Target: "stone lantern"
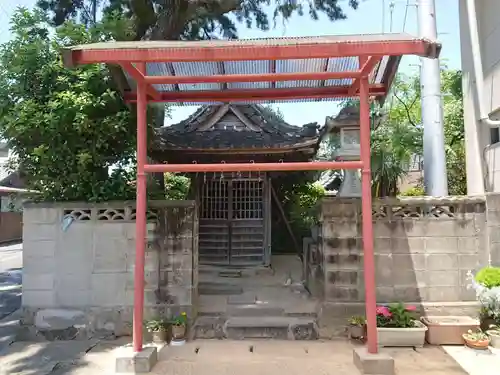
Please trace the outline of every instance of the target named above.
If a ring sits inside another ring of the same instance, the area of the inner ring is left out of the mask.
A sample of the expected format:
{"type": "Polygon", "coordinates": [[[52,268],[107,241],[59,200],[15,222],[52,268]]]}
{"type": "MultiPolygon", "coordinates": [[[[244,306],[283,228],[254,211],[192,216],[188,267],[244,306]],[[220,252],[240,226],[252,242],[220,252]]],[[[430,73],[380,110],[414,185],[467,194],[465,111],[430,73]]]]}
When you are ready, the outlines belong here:
{"type": "MultiPolygon", "coordinates": [[[[349,161],[355,161],[360,160],[360,137],[359,114],[359,107],[356,105],[350,105],[343,108],[335,118],[327,117],[326,122],[326,126],[333,134],[337,135],[338,144],[335,154],[336,160],[349,161]]],[[[344,170],[344,177],[337,196],[342,197],[361,197],[361,178],[359,170],[344,170]]]]}

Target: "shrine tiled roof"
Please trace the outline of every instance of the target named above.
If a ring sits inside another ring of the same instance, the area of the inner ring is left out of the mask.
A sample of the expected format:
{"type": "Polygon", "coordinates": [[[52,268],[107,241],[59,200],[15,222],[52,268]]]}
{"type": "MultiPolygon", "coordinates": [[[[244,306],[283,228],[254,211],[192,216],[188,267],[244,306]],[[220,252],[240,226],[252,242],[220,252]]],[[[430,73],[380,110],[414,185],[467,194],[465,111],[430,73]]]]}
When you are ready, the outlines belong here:
{"type": "Polygon", "coordinates": [[[256,104],[244,104],[238,105],[204,106],[200,108],[185,120],[173,125],[161,127],[157,131],[156,148],[162,150],[173,150],[177,149],[190,150],[204,150],[267,149],[316,147],[320,140],[322,134],[317,123],[311,123],[300,127],[288,124],[277,115],[267,108],[256,104]],[[236,113],[242,121],[243,129],[235,129],[231,127],[221,129],[214,126],[217,122],[212,117],[219,115],[219,119],[229,112],[236,113]],[[206,128],[209,121],[215,122],[211,127],[206,128]]]}

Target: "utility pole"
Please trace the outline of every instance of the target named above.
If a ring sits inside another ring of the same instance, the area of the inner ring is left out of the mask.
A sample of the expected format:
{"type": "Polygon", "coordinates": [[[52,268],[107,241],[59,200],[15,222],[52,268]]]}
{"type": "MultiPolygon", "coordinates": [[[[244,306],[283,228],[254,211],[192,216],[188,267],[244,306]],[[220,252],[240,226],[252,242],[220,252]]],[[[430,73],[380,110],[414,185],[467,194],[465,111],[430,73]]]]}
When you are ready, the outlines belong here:
{"type": "MultiPolygon", "coordinates": [[[[444,196],[448,195],[447,177],[445,151],[443,117],[443,109],[441,92],[440,69],[439,59],[421,58],[421,77],[420,81],[421,87],[422,122],[424,130],[423,144],[424,154],[424,185],[426,195],[433,196],[444,196]]],[[[435,8],[435,0],[417,0],[419,36],[433,40],[437,40],[437,32],[435,8]]]]}

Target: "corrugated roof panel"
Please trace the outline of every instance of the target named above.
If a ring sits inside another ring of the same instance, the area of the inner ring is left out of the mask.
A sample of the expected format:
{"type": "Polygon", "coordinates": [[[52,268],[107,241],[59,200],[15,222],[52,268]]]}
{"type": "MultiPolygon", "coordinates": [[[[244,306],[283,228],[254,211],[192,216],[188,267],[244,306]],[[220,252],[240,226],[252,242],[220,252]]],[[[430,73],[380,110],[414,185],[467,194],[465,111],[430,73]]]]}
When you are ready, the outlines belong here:
{"type": "MultiPolygon", "coordinates": [[[[328,59],[299,59],[295,60],[280,60],[276,61],[276,73],[286,73],[305,72],[309,73],[314,72],[320,72],[325,71],[326,64],[328,59]]],[[[318,87],[321,81],[315,80],[316,81],[309,80],[305,81],[286,81],[276,82],[276,88],[305,87],[318,87]]]]}
{"type": "MultiPolygon", "coordinates": [[[[176,76],[210,76],[220,74],[219,68],[217,62],[173,62],[172,65],[176,76]]],[[[197,90],[202,91],[221,90],[223,85],[215,83],[197,83],[195,84],[179,84],[180,90],[185,91],[192,91],[197,90]]]]}
{"type": "MultiPolygon", "coordinates": [[[[270,73],[271,62],[269,61],[257,60],[259,61],[229,61],[222,63],[224,64],[225,74],[229,75],[236,74],[265,74],[270,73]]],[[[244,82],[240,83],[228,83],[228,89],[263,89],[270,88],[271,86],[270,82],[244,82]]]]}
{"type": "MultiPolygon", "coordinates": [[[[172,70],[172,66],[167,63],[150,63],[146,65],[147,75],[156,76],[171,76],[172,70]]],[[[157,90],[160,91],[174,91],[174,85],[168,84],[156,84],[152,86],[157,90]]]]}
{"type": "MultiPolygon", "coordinates": [[[[354,71],[359,70],[359,62],[357,57],[346,57],[342,58],[330,58],[328,65],[328,72],[335,72],[354,71]]],[[[326,81],[325,86],[347,86],[353,83],[353,79],[332,79],[326,81]]]]}

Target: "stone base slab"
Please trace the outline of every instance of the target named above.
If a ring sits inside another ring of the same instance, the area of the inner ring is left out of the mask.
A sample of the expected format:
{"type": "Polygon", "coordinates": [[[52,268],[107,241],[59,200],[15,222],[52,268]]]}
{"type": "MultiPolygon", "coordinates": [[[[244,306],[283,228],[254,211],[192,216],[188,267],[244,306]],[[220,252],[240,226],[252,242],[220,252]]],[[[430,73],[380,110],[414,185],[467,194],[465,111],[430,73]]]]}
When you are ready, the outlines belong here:
{"type": "Polygon", "coordinates": [[[141,352],[134,352],[132,347],[123,347],[116,350],[115,373],[146,373],[150,372],[158,360],[158,353],[156,347],[144,347],[141,352]]]}
{"type": "Polygon", "coordinates": [[[395,375],[395,370],[394,359],[388,355],[384,353],[378,353],[374,354],[368,353],[367,347],[359,347],[353,349],[353,361],[355,365],[362,374],[375,375],[395,375]]]}

